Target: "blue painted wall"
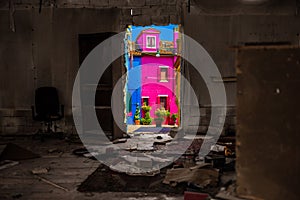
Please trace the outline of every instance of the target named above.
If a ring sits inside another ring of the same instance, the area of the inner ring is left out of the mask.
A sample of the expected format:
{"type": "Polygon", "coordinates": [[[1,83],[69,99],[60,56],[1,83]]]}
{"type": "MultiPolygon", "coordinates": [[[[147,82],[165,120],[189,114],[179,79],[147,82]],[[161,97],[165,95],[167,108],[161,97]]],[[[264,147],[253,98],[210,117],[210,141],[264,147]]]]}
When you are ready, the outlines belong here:
{"type": "Polygon", "coordinates": [[[141,61],[141,57],[134,56],[132,63],[128,57],[128,62],[127,85],[127,91],[128,97],[127,95],[128,108],[128,112],[132,112],[132,116],[127,117],[127,124],[134,124],[134,118],[136,107],[137,105],[141,106],[141,61]],[[130,97],[131,95],[131,99],[130,101],[130,97]]]}

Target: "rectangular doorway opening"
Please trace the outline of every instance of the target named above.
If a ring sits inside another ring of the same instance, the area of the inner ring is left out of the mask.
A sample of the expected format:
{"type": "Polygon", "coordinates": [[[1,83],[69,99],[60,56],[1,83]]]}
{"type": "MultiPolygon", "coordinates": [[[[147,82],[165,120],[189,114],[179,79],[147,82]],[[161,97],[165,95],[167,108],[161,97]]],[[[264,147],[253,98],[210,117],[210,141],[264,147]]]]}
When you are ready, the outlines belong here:
{"type": "Polygon", "coordinates": [[[170,24],[166,26],[128,26],[126,30],[125,41],[125,65],[127,72],[124,92],[125,98],[125,122],[127,127],[136,125],[143,126],[157,126],[156,122],[159,119],[163,120],[162,126],[171,126],[176,127],[180,126],[180,62],[180,53],[181,45],[180,25],[170,24]]]}

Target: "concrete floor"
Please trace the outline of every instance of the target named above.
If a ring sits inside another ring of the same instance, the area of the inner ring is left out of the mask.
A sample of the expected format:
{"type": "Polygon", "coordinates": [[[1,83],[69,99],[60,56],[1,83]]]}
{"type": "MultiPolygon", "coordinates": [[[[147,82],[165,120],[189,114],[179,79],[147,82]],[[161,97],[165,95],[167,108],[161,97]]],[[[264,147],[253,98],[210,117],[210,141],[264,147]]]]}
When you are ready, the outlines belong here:
{"type": "MultiPolygon", "coordinates": [[[[156,125],[127,125],[127,133],[132,133],[136,130],[141,127],[156,127],[156,125]]],[[[177,125],[173,126],[175,125],[162,125],[162,127],[171,127],[169,128],[177,127],[177,125]]]]}
{"type": "Polygon", "coordinates": [[[79,143],[68,142],[64,140],[55,139],[51,138],[47,139],[43,142],[39,140],[34,140],[30,137],[1,137],[0,144],[3,145],[9,142],[16,144],[33,152],[37,153],[42,156],[39,158],[20,161],[18,165],[1,170],[0,171],[0,199],[28,199],[32,200],[37,199],[89,199],[105,200],[109,199],[114,200],[123,200],[128,199],[133,200],[137,199],[146,200],[176,200],[183,199],[183,196],[168,196],[164,194],[130,193],[118,193],[114,192],[102,193],[82,193],[77,191],[77,187],[83,181],[98,167],[100,163],[96,161],[82,157],[78,157],[72,154],[72,151],[83,146],[79,143]],[[46,168],[50,170],[45,174],[33,175],[31,171],[37,168],[46,168]],[[50,184],[40,180],[40,177],[52,182],[66,189],[65,191],[50,184]]]}

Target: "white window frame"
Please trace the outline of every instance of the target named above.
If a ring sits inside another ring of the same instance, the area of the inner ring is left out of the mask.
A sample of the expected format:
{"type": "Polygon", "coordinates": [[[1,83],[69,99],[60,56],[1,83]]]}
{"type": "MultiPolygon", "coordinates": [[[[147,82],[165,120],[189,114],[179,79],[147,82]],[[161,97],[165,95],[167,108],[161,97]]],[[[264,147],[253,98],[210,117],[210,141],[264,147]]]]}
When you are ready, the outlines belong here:
{"type": "Polygon", "coordinates": [[[156,49],[156,36],[147,35],[146,38],[146,47],[152,49],[156,49]],[[148,42],[148,38],[154,38],[154,47],[149,46],[148,42]]]}
{"type": "Polygon", "coordinates": [[[159,73],[160,77],[157,78],[159,78],[159,82],[169,82],[169,66],[159,66],[159,71],[160,69],[159,73]],[[161,69],[167,69],[167,78],[166,76],[167,80],[161,80],[161,69]]]}
{"type": "Polygon", "coordinates": [[[149,96],[142,96],[142,102],[144,102],[144,99],[148,99],[148,107],[149,105],[149,98],[150,100],[149,96]]]}

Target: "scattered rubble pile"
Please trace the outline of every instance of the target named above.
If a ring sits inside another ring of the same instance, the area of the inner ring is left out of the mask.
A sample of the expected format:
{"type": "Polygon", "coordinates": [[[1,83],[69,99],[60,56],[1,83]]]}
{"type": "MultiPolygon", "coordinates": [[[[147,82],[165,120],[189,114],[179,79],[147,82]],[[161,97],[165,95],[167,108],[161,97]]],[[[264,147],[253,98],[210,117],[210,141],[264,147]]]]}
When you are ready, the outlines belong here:
{"type": "Polygon", "coordinates": [[[39,155],[28,150],[17,145],[12,143],[9,143],[5,145],[0,145],[0,170],[15,166],[16,165],[18,165],[20,160],[23,160],[37,158],[41,157],[39,155]]]}
{"type": "Polygon", "coordinates": [[[194,138],[184,136],[177,141],[173,141],[174,134],[172,138],[169,133],[132,133],[129,138],[113,141],[124,149],[132,154],[123,155],[119,153],[113,155],[109,153],[109,149],[114,147],[108,145],[105,151],[97,152],[96,147],[94,152],[88,152],[87,150],[81,155],[94,159],[100,154],[107,154],[107,157],[113,157],[114,161],[111,166],[102,165],[79,186],[78,190],[84,192],[106,192],[110,191],[115,192],[157,192],[171,194],[182,194],[185,192],[206,193],[213,197],[221,199],[232,198],[235,194],[235,137],[221,137],[216,144],[210,146],[210,153],[204,157],[199,157],[199,152],[204,139],[209,139],[202,136],[197,136],[194,138]],[[139,171],[140,167],[152,169],[156,166],[163,166],[150,172],[139,171]],[[153,153],[163,151],[166,157],[155,157],[153,153]],[[189,145],[186,151],[182,154],[179,150],[185,147],[189,145]],[[180,153],[179,157],[170,157],[171,153],[175,155],[180,153]],[[169,161],[174,158],[177,160],[169,161]],[[170,164],[164,166],[165,163],[170,164]]]}

